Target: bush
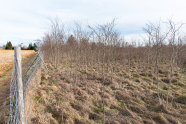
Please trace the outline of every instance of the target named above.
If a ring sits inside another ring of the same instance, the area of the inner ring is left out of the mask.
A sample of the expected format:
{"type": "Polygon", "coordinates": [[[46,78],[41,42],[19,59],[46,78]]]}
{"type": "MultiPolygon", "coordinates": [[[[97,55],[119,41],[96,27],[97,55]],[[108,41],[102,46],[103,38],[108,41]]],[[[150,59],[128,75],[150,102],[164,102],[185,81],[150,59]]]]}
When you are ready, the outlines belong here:
{"type": "Polygon", "coordinates": [[[9,40],[9,43],[8,41],[5,47],[5,49],[12,50],[13,48],[12,44],[9,40]]]}

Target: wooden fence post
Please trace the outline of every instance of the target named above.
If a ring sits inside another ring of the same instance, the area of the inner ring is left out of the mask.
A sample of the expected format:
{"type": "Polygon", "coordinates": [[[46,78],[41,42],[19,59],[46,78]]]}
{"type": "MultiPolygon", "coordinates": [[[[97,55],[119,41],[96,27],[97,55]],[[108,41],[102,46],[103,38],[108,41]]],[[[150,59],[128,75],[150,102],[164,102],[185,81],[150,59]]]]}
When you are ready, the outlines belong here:
{"type": "Polygon", "coordinates": [[[18,114],[20,122],[20,124],[24,124],[25,123],[24,118],[25,114],[24,116],[24,107],[23,92],[23,88],[22,75],[21,60],[21,52],[20,47],[15,47],[14,49],[14,53],[15,59],[14,57],[15,61],[15,81],[17,82],[18,92],[18,114]]]}

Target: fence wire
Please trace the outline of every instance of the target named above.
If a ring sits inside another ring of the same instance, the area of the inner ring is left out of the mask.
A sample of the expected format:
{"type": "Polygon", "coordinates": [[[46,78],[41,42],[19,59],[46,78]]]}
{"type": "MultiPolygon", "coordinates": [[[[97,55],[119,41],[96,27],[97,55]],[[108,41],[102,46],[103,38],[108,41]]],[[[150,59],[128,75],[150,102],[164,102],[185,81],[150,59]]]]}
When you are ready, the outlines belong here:
{"type": "MultiPolygon", "coordinates": [[[[12,73],[12,76],[10,84],[10,110],[9,115],[8,124],[20,124],[18,109],[18,87],[17,83],[15,79],[16,79],[15,69],[15,65],[14,65],[12,73]]],[[[23,87],[24,98],[26,94],[26,90],[30,83],[32,78],[34,77],[37,71],[41,66],[43,59],[43,54],[39,52],[38,53],[37,57],[34,61],[29,67],[26,71],[24,75],[23,76],[23,80],[24,80],[23,82],[24,88],[23,87]]]]}
{"type": "Polygon", "coordinates": [[[40,53],[32,64],[27,70],[23,77],[24,81],[25,79],[24,86],[24,92],[29,85],[31,81],[31,80],[35,75],[37,71],[37,68],[38,70],[41,66],[43,55],[40,53]]]}

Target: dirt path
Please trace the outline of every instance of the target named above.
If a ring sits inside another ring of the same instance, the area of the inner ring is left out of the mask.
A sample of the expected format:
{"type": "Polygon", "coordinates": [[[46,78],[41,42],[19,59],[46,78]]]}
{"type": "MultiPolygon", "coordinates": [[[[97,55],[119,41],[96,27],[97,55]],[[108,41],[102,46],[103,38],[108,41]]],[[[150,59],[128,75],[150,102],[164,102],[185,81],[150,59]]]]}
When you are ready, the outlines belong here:
{"type": "MultiPolygon", "coordinates": [[[[10,70],[5,74],[1,77],[0,78],[0,124],[6,124],[7,122],[9,111],[9,96],[10,84],[12,73],[12,69],[10,70]]],[[[24,59],[22,63],[23,65],[22,69],[23,71],[23,75],[24,73],[29,66],[33,62],[36,55],[32,55],[31,57],[24,59]]]]}
{"type": "Polygon", "coordinates": [[[0,78],[0,124],[6,123],[4,122],[6,121],[8,116],[7,114],[9,110],[9,90],[11,75],[11,71],[8,71],[4,76],[0,78]]]}

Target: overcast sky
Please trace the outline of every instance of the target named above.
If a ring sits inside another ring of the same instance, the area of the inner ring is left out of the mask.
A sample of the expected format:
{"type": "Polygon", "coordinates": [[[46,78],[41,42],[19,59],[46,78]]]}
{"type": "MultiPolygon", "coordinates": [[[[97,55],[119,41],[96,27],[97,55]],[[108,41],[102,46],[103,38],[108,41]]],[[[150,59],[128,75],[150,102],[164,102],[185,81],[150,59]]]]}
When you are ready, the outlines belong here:
{"type": "Polygon", "coordinates": [[[31,42],[36,39],[41,39],[44,34],[49,28],[49,20],[57,17],[62,20],[63,23],[69,26],[73,24],[74,21],[78,21],[84,24],[95,24],[102,23],[110,21],[114,18],[117,18],[117,27],[121,33],[127,37],[139,35],[142,33],[142,28],[148,21],[155,22],[160,20],[167,20],[168,18],[172,18],[176,21],[181,22],[186,22],[186,14],[185,16],[186,8],[186,0],[0,0],[0,45],[4,45],[7,41],[11,41],[15,44],[23,43],[27,43],[31,42]]]}

